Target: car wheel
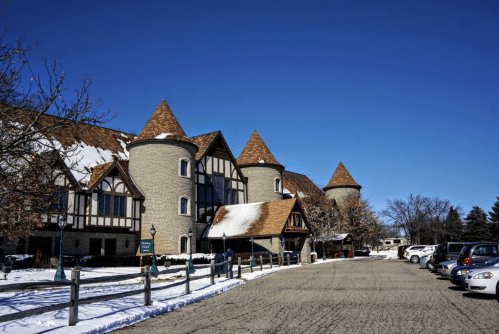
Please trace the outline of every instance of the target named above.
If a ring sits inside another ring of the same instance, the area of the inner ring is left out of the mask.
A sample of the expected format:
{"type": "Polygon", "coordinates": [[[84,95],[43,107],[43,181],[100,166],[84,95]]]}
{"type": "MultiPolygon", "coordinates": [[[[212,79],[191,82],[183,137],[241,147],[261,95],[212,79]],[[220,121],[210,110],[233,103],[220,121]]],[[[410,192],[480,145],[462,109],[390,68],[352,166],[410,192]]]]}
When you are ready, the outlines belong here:
{"type": "Polygon", "coordinates": [[[413,263],[418,263],[419,261],[419,257],[416,255],[412,255],[410,261],[413,263]]]}
{"type": "Polygon", "coordinates": [[[431,261],[428,261],[426,265],[427,268],[433,270],[435,268],[431,261]]]}

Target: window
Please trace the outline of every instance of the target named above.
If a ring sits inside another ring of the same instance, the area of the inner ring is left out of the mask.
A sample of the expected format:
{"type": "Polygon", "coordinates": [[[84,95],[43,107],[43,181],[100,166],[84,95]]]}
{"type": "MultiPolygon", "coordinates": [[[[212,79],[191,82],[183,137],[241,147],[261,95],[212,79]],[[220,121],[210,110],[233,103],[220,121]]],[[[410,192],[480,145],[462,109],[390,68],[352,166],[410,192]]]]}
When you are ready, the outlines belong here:
{"type": "Polygon", "coordinates": [[[276,178],[275,181],[275,192],[280,192],[281,190],[280,191],[281,187],[281,180],[278,178],[276,178]]]}
{"type": "Polygon", "coordinates": [[[401,240],[400,239],[397,239],[393,240],[394,244],[401,243],[401,240]]]}
{"type": "Polygon", "coordinates": [[[180,243],[181,249],[181,253],[187,253],[187,246],[188,238],[184,236],[185,237],[181,237],[181,241],[180,243]]]}
{"type": "Polygon", "coordinates": [[[105,194],[99,194],[98,197],[98,214],[101,215],[109,216],[110,215],[110,211],[111,195],[105,194]]]}
{"type": "Polygon", "coordinates": [[[389,245],[390,243],[391,245],[391,241],[386,241],[385,244],[389,245]]]}
{"type": "Polygon", "coordinates": [[[125,205],[126,197],[124,196],[119,196],[115,195],[114,198],[114,216],[123,217],[125,217],[125,205]]]}
{"type": "Polygon", "coordinates": [[[54,192],[54,209],[58,211],[67,210],[68,191],[63,189],[59,189],[54,192]]]}
{"type": "Polygon", "coordinates": [[[189,199],[186,197],[181,197],[180,200],[180,214],[185,215],[189,215],[190,213],[189,203],[189,199]]]}
{"type": "Polygon", "coordinates": [[[98,238],[90,238],[89,243],[89,255],[101,255],[102,241],[102,239],[98,238]]]}
{"type": "Polygon", "coordinates": [[[180,162],[180,176],[184,176],[188,177],[190,173],[189,172],[189,161],[184,159],[181,159],[180,162]]]}
{"type": "Polygon", "coordinates": [[[293,213],[293,226],[297,227],[301,227],[301,214],[297,213],[293,213]]]}

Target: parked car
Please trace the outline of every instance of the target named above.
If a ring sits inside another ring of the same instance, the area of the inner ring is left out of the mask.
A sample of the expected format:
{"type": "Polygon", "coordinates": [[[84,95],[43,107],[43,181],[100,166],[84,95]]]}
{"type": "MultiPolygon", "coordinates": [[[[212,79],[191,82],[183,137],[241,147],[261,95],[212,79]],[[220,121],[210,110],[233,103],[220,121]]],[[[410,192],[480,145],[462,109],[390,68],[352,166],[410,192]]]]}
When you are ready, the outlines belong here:
{"type": "Polygon", "coordinates": [[[412,245],[407,244],[406,245],[402,245],[398,247],[398,257],[399,259],[403,259],[404,257],[404,252],[407,248],[411,246],[412,245]]]}
{"type": "Polygon", "coordinates": [[[440,263],[445,261],[452,260],[456,260],[460,252],[464,245],[469,242],[445,242],[441,244],[441,247],[438,247],[433,259],[433,263],[436,269],[440,268],[440,263]]]}
{"type": "Polygon", "coordinates": [[[421,250],[425,248],[427,246],[425,245],[416,245],[406,248],[406,250],[404,252],[404,258],[408,259],[409,261],[410,257],[409,253],[412,252],[421,250]]]}
{"type": "Polygon", "coordinates": [[[468,243],[464,246],[459,255],[457,259],[459,266],[476,264],[477,263],[484,263],[495,258],[499,256],[499,242],[476,242],[472,243],[468,243]]]}
{"type": "Polygon", "coordinates": [[[432,246],[427,246],[425,247],[421,250],[410,250],[409,252],[410,256],[409,258],[412,263],[419,263],[421,257],[425,255],[428,255],[433,254],[433,253],[438,245],[430,245],[432,246]]]}
{"type": "Polygon", "coordinates": [[[465,286],[466,290],[476,293],[486,294],[490,294],[499,296],[499,288],[498,284],[499,278],[499,268],[487,267],[489,268],[480,268],[472,269],[467,275],[465,282],[465,286]]]}
{"type": "Polygon", "coordinates": [[[420,262],[420,266],[429,269],[434,269],[433,262],[433,254],[428,254],[430,255],[425,255],[421,257],[420,262]]]}
{"type": "Polygon", "coordinates": [[[453,268],[457,266],[457,261],[455,260],[448,260],[450,261],[445,261],[441,263],[440,262],[440,266],[437,270],[438,273],[445,277],[451,276],[450,275],[450,274],[453,268]]]}
{"type": "Polygon", "coordinates": [[[357,248],[354,252],[355,256],[369,256],[370,252],[369,249],[365,248],[366,249],[361,249],[357,250],[357,248]]]}
{"type": "Polygon", "coordinates": [[[464,287],[465,283],[465,280],[468,275],[468,273],[475,269],[485,268],[486,267],[499,268],[499,257],[488,261],[484,263],[479,263],[471,265],[463,266],[457,266],[452,269],[450,276],[450,281],[455,285],[464,287]]]}

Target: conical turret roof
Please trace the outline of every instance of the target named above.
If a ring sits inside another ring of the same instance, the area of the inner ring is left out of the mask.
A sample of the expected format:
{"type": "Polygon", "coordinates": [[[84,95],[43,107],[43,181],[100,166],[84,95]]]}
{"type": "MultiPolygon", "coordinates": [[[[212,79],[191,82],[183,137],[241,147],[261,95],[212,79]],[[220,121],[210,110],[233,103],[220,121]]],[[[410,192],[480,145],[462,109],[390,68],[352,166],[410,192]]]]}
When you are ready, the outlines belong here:
{"type": "Polygon", "coordinates": [[[337,167],[334,173],[329,182],[322,190],[326,190],[331,188],[342,187],[354,187],[360,189],[362,188],[353,178],[345,167],[341,161],[337,167]]]}
{"type": "Polygon", "coordinates": [[[194,144],[192,141],[187,138],[185,133],[166,102],[162,100],[134,142],[149,140],[167,140],[182,141],[194,144]]]}
{"type": "Polygon", "coordinates": [[[252,134],[242,151],[237,161],[240,166],[258,164],[267,164],[276,165],[285,168],[281,164],[277,162],[273,155],[268,148],[256,130],[252,134]]]}

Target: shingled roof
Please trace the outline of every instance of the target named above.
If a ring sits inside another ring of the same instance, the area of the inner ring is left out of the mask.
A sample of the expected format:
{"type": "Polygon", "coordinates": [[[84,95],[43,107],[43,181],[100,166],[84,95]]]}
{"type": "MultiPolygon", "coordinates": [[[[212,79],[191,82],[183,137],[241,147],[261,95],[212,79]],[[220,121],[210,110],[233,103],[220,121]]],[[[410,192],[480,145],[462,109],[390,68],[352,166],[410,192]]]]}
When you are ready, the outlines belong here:
{"type": "Polygon", "coordinates": [[[172,140],[188,142],[192,144],[192,141],[188,139],[185,133],[170,109],[166,102],[162,100],[134,142],[149,140],[172,140]]]}
{"type": "Polygon", "coordinates": [[[204,134],[189,138],[190,140],[196,144],[199,148],[199,150],[196,154],[196,160],[200,160],[204,155],[215,139],[220,132],[221,131],[217,131],[205,134],[204,134]]]}
{"type": "Polygon", "coordinates": [[[227,237],[274,236],[279,235],[282,231],[286,222],[294,207],[298,205],[297,201],[294,197],[293,199],[254,203],[223,206],[218,210],[213,219],[213,224],[209,227],[204,236],[210,238],[221,238],[224,232],[227,237]]]}
{"type": "Polygon", "coordinates": [[[240,166],[258,164],[267,164],[276,165],[285,168],[279,163],[278,163],[262,139],[256,130],[252,134],[242,151],[237,161],[240,166]]]}
{"type": "Polygon", "coordinates": [[[359,189],[363,188],[357,183],[355,181],[342,163],[341,161],[337,167],[334,173],[329,182],[323,189],[325,191],[332,188],[341,187],[354,187],[359,189]]]}
{"type": "Polygon", "coordinates": [[[283,187],[291,194],[296,196],[297,192],[301,197],[306,196],[313,196],[311,195],[319,196],[324,194],[317,185],[316,185],[305,175],[291,172],[287,171],[283,171],[283,187]]]}
{"type": "Polygon", "coordinates": [[[133,195],[142,197],[144,195],[134,182],[129,173],[129,161],[117,161],[95,166],[93,169],[87,189],[92,191],[94,186],[106,176],[110,171],[116,167],[119,170],[123,177],[125,182],[128,186],[133,195]]]}

